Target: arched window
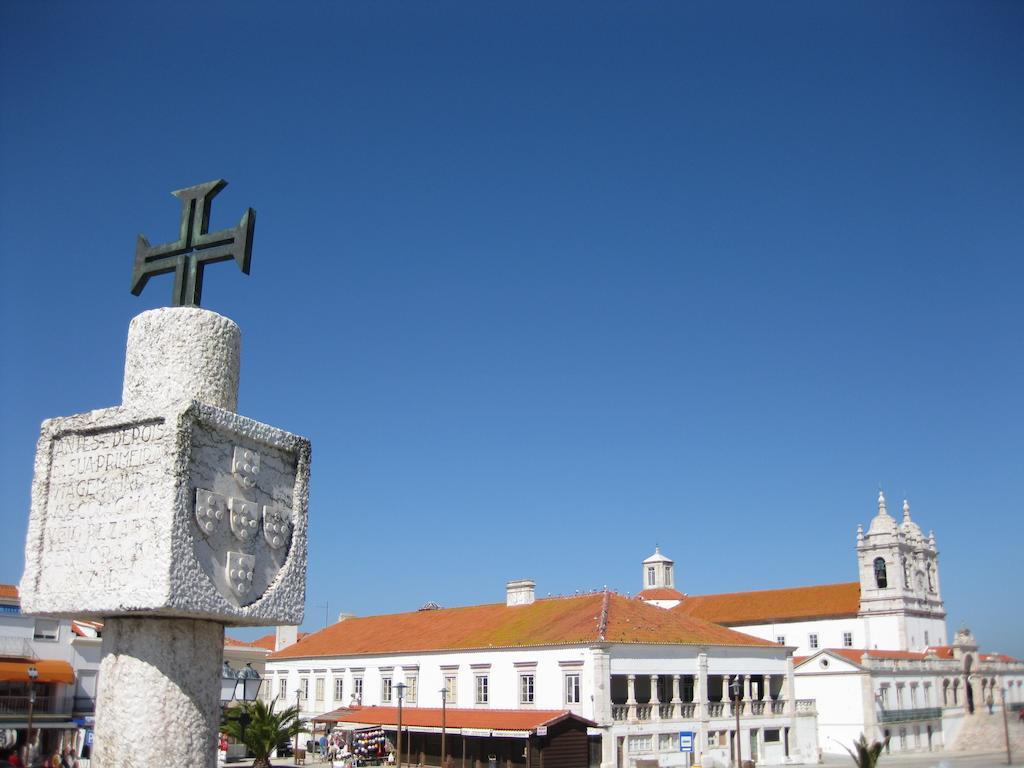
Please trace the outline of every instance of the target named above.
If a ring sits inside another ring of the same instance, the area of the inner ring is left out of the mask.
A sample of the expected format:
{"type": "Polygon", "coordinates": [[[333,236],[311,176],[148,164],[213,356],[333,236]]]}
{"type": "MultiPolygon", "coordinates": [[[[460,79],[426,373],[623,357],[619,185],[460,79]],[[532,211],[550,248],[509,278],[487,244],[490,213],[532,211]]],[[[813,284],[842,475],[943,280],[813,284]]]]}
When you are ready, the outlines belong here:
{"type": "Polygon", "coordinates": [[[887,588],[887,577],[886,564],[884,558],[879,557],[874,560],[874,571],[877,588],[887,588]]]}

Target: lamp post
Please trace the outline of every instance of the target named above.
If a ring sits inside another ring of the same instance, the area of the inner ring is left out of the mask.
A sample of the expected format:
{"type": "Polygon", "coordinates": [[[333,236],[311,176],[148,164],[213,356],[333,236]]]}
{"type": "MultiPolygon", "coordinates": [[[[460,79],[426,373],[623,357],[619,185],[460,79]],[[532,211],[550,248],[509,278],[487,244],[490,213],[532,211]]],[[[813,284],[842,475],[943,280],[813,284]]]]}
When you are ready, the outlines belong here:
{"type": "Polygon", "coordinates": [[[1008,728],[1007,711],[1007,705],[1006,690],[1005,686],[1001,686],[1000,690],[1002,702],[1005,744],[1007,759],[1007,765],[1012,765],[1012,758],[1010,741],[1008,728]]]}
{"type": "Polygon", "coordinates": [[[735,679],[729,686],[731,694],[733,694],[734,708],[736,719],[735,756],[735,762],[736,768],[741,768],[741,747],[742,741],[740,737],[740,703],[742,690],[738,674],[735,679]]]}
{"type": "Polygon", "coordinates": [[[442,768],[446,765],[446,705],[447,697],[449,692],[446,686],[440,690],[442,701],[442,712],[441,735],[441,752],[440,761],[442,768]]]}
{"type": "Polygon", "coordinates": [[[35,691],[35,682],[38,676],[38,669],[34,666],[30,666],[26,669],[29,680],[28,703],[27,725],[25,761],[26,765],[31,764],[32,740],[32,726],[33,712],[36,694],[35,691]]]}
{"type": "MultiPolygon", "coordinates": [[[[300,684],[296,692],[297,710],[297,714],[301,716],[301,701],[303,696],[303,692],[300,680],[300,684]]],[[[300,733],[297,731],[295,738],[294,760],[297,760],[299,748],[299,743],[300,733]]]]}
{"type": "MultiPolygon", "coordinates": [[[[247,662],[245,668],[235,671],[226,659],[222,667],[220,704],[226,709],[232,701],[239,701],[248,704],[256,699],[263,681],[258,672],[247,662]]],[[[243,706],[238,718],[241,728],[241,737],[244,741],[245,730],[252,719],[247,706],[243,706]]]]}
{"type": "Polygon", "coordinates": [[[402,756],[402,751],[401,747],[402,741],[402,704],[405,690],[407,686],[403,682],[393,686],[397,692],[397,699],[398,703],[397,714],[396,761],[396,766],[401,766],[402,756]]]}

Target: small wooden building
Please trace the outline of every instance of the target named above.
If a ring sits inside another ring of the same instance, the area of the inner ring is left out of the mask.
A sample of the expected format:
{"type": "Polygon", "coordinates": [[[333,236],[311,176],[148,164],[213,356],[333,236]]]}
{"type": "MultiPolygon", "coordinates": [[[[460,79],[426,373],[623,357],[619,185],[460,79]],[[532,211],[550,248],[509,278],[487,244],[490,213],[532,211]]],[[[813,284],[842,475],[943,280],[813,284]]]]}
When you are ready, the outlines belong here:
{"type": "MultiPolygon", "coordinates": [[[[453,768],[586,768],[590,763],[590,738],[587,731],[596,724],[568,711],[536,710],[506,710],[408,707],[402,709],[402,763],[453,768]],[[442,730],[447,758],[443,763],[441,756],[442,730]]],[[[390,744],[397,744],[398,714],[397,707],[343,707],[314,718],[313,723],[353,732],[371,728],[384,729],[390,744]]]]}

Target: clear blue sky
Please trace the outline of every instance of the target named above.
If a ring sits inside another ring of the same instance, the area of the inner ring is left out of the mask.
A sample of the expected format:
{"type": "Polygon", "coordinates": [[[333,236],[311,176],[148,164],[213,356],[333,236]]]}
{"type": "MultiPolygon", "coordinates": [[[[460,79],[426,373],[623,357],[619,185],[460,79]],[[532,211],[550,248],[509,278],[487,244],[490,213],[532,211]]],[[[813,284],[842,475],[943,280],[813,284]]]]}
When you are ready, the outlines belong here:
{"type": "Polygon", "coordinates": [[[725,3],[76,3],[4,2],[0,8],[0,234],[3,336],[0,459],[6,551],[0,582],[20,579],[34,446],[40,420],[118,403],[127,325],[134,314],[169,301],[170,279],[153,279],[140,299],[128,293],[136,233],[164,243],[177,234],[179,208],[169,191],[222,176],[231,183],[213,205],[213,227],[232,225],[250,204],[258,213],[251,277],[226,264],[208,269],[203,305],[236,319],[244,333],[240,412],[313,439],[307,629],[342,610],[364,614],[503,600],[505,580],[533,576],[541,594],[597,588],[640,589],[640,562],[658,544],[677,561],[679,588],[693,594],[853,580],[855,527],[871,519],[880,482],[895,513],[906,494],[922,527],[936,530],[950,630],[966,620],[986,648],[1024,656],[1024,621],[1020,608],[1024,445],[1024,5],[1015,2],[725,3]]]}

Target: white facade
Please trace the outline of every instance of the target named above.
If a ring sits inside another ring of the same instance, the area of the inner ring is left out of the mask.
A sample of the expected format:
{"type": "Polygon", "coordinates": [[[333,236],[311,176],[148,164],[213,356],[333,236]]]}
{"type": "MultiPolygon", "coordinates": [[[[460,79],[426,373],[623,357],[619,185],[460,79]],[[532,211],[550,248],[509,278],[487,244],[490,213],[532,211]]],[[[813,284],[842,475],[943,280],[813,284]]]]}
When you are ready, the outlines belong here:
{"type": "MultiPolygon", "coordinates": [[[[293,657],[268,659],[265,689],[290,705],[298,703],[304,716],[313,717],[341,707],[396,706],[398,683],[406,685],[403,707],[438,708],[442,706],[442,689],[449,690],[447,708],[507,710],[567,710],[596,724],[590,736],[597,740],[595,764],[608,768],[632,768],[643,760],[656,760],[659,765],[679,766],[703,759],[708,766],[728,766],[737,726],[728,688],[732,682],[740,683],[741,755],[766,765],[817,761],[814,703],[794,700],[791,649],[771,644],[733,645],[599,641],[538,646],[328,656],[320,645],[316,656],[302,657],[303,641],[289,648],[293,657]],[[680,752],[680,732],[694,733],[694,753],[680,752]]],[[[605,608],[651,610],[629,598],[605,594],[605,608]]],[[[527,600],[511,586],[505,609],[515,612],[533,604],[532,590],[527,600]]]]}

